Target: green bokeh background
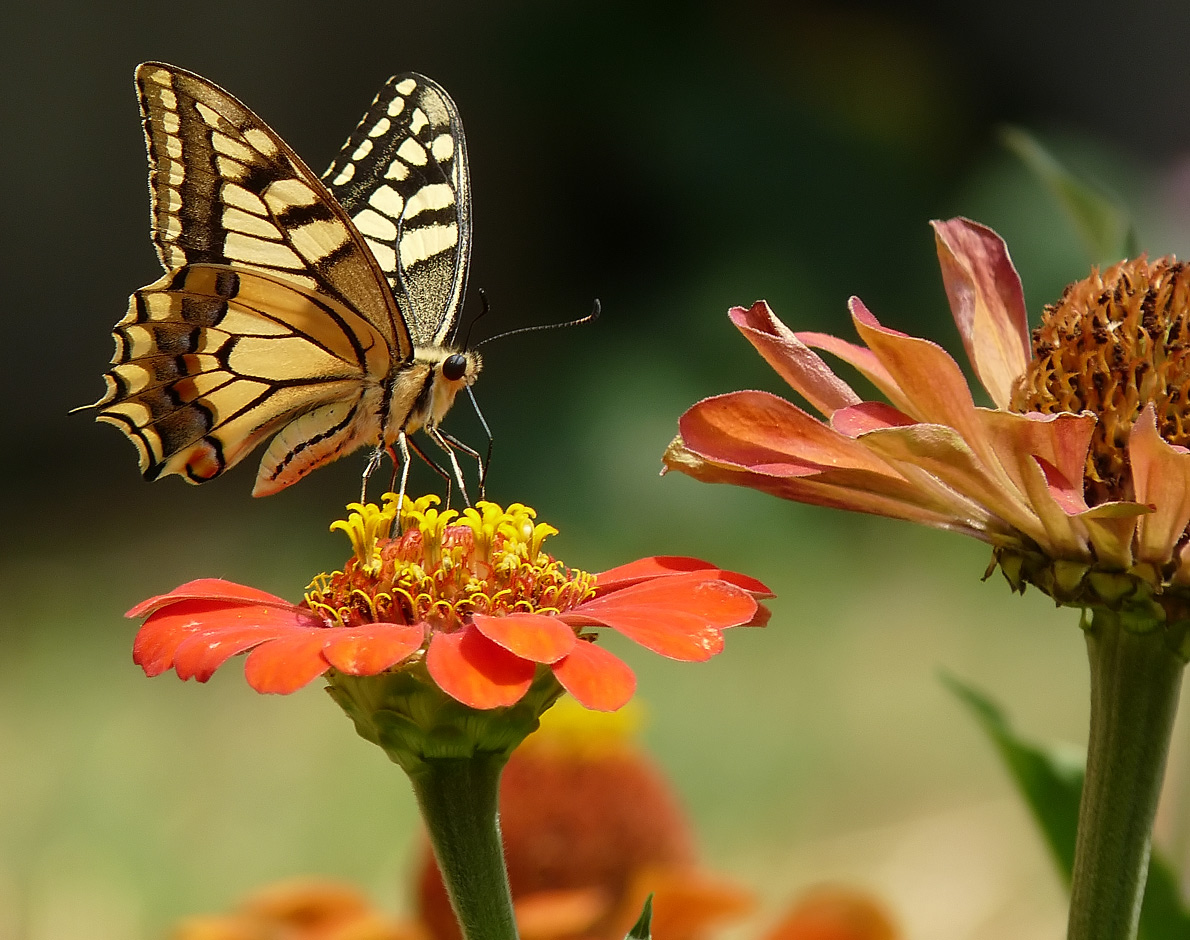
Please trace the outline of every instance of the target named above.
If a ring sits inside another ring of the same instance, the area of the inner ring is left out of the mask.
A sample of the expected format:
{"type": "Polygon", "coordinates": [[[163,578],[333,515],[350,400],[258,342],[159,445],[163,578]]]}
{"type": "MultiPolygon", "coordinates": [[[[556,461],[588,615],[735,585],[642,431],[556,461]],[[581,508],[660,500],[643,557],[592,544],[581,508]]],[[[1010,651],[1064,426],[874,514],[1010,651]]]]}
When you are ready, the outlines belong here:
{"type": "MultiPolygon", "coordinates": [[[[957,348],[926,221],[962,213],[993,225],[1009,240],[1033,315],[1088,267],[1078,239],[1047,194],[995,142],[1001,121],[1028,125],[1077,170],[1118,194],[1136,210],[1141,244],[1153,254],[1190,249],[1190,132],[1181,111],[1190,89],[1177,42],[1190,25],[1183,5],[1035,2],[968,10],[938,3],[400,3],[69,3],[0,11],[9,49],[3,64],[5,365],[0,375],[4,459],[0,464],[0,940],[159,938],[180,915],[225,908],[257,884],[304,873],[353,879],[391,910],[401,910],[416,814],[406,782],[314,686],[288,699],[250,693],[233,663],[206,686],[143,677],[129,660],[134,626],[119,615],[138,600],[197,576],[226,576],[295,598],[313,573],[342,564],[347,544],[326,527],[355,493],[364,457],[345,459],[267,501],[249,498],[255,460],[201,488],[139,481],[131,448],[115,433],[67,409],[95,398],[128,292],[159,275],[147,237],[144,159],[130,74],[138,60],[160,58],[204,74],[241,97],[318,169],[326,165],[388,74],[412,68],[435,76],[458,101],[469,133],[476,220],[471,288],[485,288],[493,310],[477,334],[582,315],[599,296],[605,315],[595,327],[520,337],[488,346],[478,396],[497,438],[489,495],[528,502],[563,532],[553,545],[569,563],[595,570],[650,553],[693,553],[766,579],[779,594],[769,628],[733,632],[725,655],[703,666],[670,663],[615,645],[637,670],[650,718],[644,737],[691,808],[710,865],[756,887],[764,905],[745,936],[803,886],[843,878],[881,893],[918,940],[1059,936],[1064,902],[1043,848],[979,732],[935,679],[942,667],[993,693],[1035,737],[1083,740],[1086,672],[1076,614],[979,580],[989,553],[959,538],[656,474],[679,413],[697,398],[736,388],[783,389],[726,319],[727,307],[765,297],[793,327],[852,335],[844,302],[857,293],[885,323],[957,348]]],[[[1180,732],[1158,838],[1185,855],[1186,763],[1180,732]]],[[[470,441],[480,432],[463,405],[448,425],[470,441]]]]}

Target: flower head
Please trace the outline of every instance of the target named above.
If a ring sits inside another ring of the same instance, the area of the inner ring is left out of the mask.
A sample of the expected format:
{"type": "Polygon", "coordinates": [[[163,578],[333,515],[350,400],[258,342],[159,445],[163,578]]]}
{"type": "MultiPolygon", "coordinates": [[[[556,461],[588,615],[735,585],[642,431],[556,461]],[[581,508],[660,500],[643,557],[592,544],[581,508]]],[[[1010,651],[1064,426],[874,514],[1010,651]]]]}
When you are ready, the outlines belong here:
{"type": "Polygon", "coordinates": [[[1046,308],[1041,326],[1030,338],[1022,289],[1004,242],[992,230],[963,218],[933,223],[944,284],[969,360],[995,407],[978,407],[959,366],[939,345],[884,327],[857,297],[850,300],[852,319],[864,346],[816,333],[792,333],[763,302],[730,311],[732,321],[784,379],[824,417],[822,421],[777,396],[753,390],[704,399],[686,412],[665,458],[666,466],[705,480],[750,486],[792,500],[883,515],[968,534],[992,544],[996,561],[1016,590],[1032,582],[1060,602],[1172,622],[1190,617],[1190,570],[1184,533],[1190,517],[1190,454],[1183,445],[1188,442],[1190,269],[1172,259],[1126,261],[1068,288],[1060,302],[1046,308]],[[827,351],[861,372],[888,400],[864,401],[814,350],[827,351]]]}
{"type": "MultiPolygon", "coordinates": [[[[722,650],[724,628],[763,623],[767,612],[756,599],[772,596],[759,581],[688,558],[647,558],[597,575],[567,567],[544,550],[543,541],[558,530],[536,521],[532,508],[482,503],[461,513],[436,509],[436,496],[398,505],[391,493],[383,504],[351,504],[349,517],[331,526],[348,534],[354,553],[341,571],[316,576],[299,605],[256,589],[216,579],[197,580],[135,606],[127,615],[147,618],[134,644],[134,660],[151,676],[173,668],[180,677],[206,681],[230,656],[249,651],[244,668],[249,685],[261,692],[290,693],[326,674],[334,697],[351,715],[362,735],[390,749],[394,740],[442,724],[471,727],[475,711],[513,710],[522,720],[503,725],[516,730],[499,747],[512,747],[535,726],[537,716],[565,689],[589,709],[616,710],[632,697],[636,679],[627,664],[598,644],[592,628],[611,628],[653,651],[678,660],[703,661],[722,650]]],[[[435,732],[438,746],[450,736],[435,732]]]]}

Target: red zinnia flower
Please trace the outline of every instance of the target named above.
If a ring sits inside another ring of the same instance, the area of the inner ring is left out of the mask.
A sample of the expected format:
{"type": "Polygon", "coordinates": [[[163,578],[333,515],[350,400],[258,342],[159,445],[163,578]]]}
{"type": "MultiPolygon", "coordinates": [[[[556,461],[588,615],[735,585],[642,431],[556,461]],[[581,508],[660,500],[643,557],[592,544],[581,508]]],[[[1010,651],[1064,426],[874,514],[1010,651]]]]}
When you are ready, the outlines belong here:
{"type": "Polygon", "coordinates": [[[134,643],[134,659],[151,677],[173,668],[181,678],[205,681],[231,656],[251,650],[244,665],[248,683],[259,692],[291,693],[329,671],[346,676],[371,676],[407,667],[424,669],[440,690],[475,710],[514,705],[524,697],[543,667],[584,706],[601,710],[616,710],[633,695],[636,679],[626,663],[595,643],[585,627],[610,627],[654,652],[683,661],[704,661],[723,649],[722,629],[764,623],[768,611],[756,599],[773,596],[761,582],[692,558],[650,557],[595,575],[568,568],[541,550],[542,541],[557,530],[534,522],[534,511],[517,503],[505,510],[489,502],[460,514],[431,508],[436,496],[405,504],[400,537],[386,537],[396,515],[395,497],[388,493],[385,506],[353,504],[350,519],[332,525],[347,532],[356,551],[343,570],[314,580],[299,606],[260,590],[218,579],[199,579],[136,605],[127,616],[147,618],[134,643]]]}

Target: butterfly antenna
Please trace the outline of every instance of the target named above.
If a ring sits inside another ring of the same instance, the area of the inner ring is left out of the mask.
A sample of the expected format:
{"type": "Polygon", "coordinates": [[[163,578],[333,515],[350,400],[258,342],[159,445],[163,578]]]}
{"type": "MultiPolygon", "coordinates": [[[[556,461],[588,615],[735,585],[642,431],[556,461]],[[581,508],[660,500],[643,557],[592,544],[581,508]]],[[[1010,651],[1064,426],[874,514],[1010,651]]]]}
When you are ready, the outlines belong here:
{"type": "Polygon", "coordinates": [[[519,328],[492,336],[476,344],[476,348],[494,340],[525,333],[547,330],[567,328],[584,325],[596,321],[601,313],[601,303],[596,299],[591,313],[584,317],[561,323],[536,325],[519,328]]]}
{"type": "Polygon", "coordinates": [[[462,346],[463,350],[470,349],[470,338],[472,330],[477,322],[489,313],[490,308],[486,294],[481,287],[478,291],[482,305],[480,313],[474,317],[468,327],[467,333],[462,346]]]}

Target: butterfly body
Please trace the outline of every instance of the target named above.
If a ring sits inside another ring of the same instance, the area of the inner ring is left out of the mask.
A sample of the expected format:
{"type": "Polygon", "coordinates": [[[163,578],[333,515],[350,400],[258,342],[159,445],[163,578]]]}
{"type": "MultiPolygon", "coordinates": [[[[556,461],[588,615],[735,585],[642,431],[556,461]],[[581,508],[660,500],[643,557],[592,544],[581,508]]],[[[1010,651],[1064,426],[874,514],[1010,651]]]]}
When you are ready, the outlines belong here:
{"type": "Polygon", "coordinates": [[[194,484],[216,477],[272,436],[258,473],[253,495],[273,494],[317,467],[366,445],[388,447],[421,428],[444,447],[437,429],[459,390],[473,383],[481,367],[479,356],[450,346],[465,288],[470,241],[470,203],[465,144],[456,108],[441,87],[413,73],[390,79],[321,181],[274,132],[235,98],[197,75],[159,63],[146,63],[136,71],[149,158],[153,240],[167,275],[132,294],[127,315],[115,327],[116,351],[97,419],[117,425],[135,443],[146,479],[177,473],[194,484]]]}

